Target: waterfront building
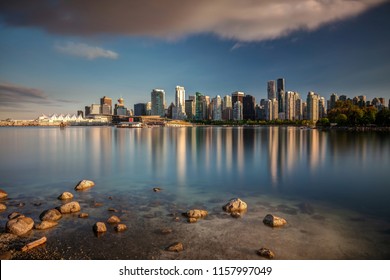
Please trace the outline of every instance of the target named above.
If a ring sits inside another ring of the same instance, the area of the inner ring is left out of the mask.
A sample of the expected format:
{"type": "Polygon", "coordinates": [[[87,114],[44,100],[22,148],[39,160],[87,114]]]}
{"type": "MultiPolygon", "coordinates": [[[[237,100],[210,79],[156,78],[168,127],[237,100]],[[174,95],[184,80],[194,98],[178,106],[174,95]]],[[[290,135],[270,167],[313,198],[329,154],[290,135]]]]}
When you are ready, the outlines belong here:
{"type": "Polygon", "coordinates": [[[203,120],[204,118],[204,97],[202,93],[198,92],[196,92],[195,95],[196,102],[195,103],[195,119],[198,120],[203,120]]]}
{"type": "Polygon", "coordinates": [[[152,109],[151,102],[150,101],[146,103],[146,115],[149,116],[151,115],[151,109],[152,111],[151,107],[152,109]]]}
{"type": "Polygon", "coordinates": [[[112,115],[112,99],[106,96],[105,96],[100,99],[101,111],[100,113],[104,115],[112,115]]]}
{"type": "Polygon", "coordinates": [[[120,97],[117,104],[115,104],[114,113],[115,116],[130,116],[130,112],[124,104],[124,99],[121,97],[120,97]]]}
{"type": "Polygon", "coordinates": [[[165,115],[165,91],[161,89],[153,89],[151,93],[151,114],[154,115],[164,117],[165,115]]]}
{"type": "Polygon", "coordinates": [[[255,120],[256,116],[255,109],[256,102],[254,97],[250,95],[245,95],[243,98],[243,119],[246,120],[255,120]]]}
{"type": "Polygon", "coordinates": [[[185,106],[185,91],[184,87],[180,86],[176,86],[175,99],[175,104],[176,108],[174,113],[173,115],[173,119],[182,119],[180,120],[186,119],[185,106]]]}
{"type": "Polygon", "coordinates": [[[222,110],[222,119],[225,120],[232,120],[233,118],[233,113],[232,98],[230,95],[226,95],[223,99],[222,110]]]}
{"type": "Polygon", "coordinates": [[[237,101],[234,103],[233,110],[233,119],[236,120],[243,120],[243,106],[241,101],[237,101]]]}
{"type": "Polygon", "coordinates": [[[271,80],[267,82],[267,96],[269,100],[276,98],[277,98],[276,93],[276,87],[275,80],[271,80]]]}
{"type": "Polygon", "coordinates": [[[89,116],[90,115],[91,107],[89,106],[85,106],[85,117],[89,116]]]}
{"type": "Polygon", "coordinates": [[[329,110],[330,110],[335,108],[336,104],[336,103],[338,100],[338,95],[336,93],[332,93],[330,97],[329,108],[328,106],[329,110]]]}
{"type": "Polygon", "coordinates": [[[203,119],[208,120],[210,120],[212,117],[212,106],[210,98],[210,96],[204,96],[204,104],[203,102],[204,107],[204,111],[203,119]]]}
{"type": "Polygon", "coordinates": [[[255,110],[256,114],[256,120],[264,120],[265,118],[265,114],[264,116],[265,111],[264,110],[264,106],[259,104],[256,104],[255,110]]]}
{"type": "Polygon", "coordinates": [[[213,109],[212,112],[212,119],[214,120],[221,121],[222,119],[222,100],[220,96],[218,94],[214,99],[213,97],[212,104],[213,109]]]}
{"type": "Polygon", "coordinates": [[[295,118],[297,120],[303,120],[303,103],[301,98],[297,98],[296,100],[296,104],[295,113],[296,113],[295,118]]]}
{"type": "Polygon", "coordinates": [[[77,123],[85,121],[85,120],[81,114],[77,115],[77,117],[74,113],[73,115],[67,114],[61,114],[57,115],[57,114],[48,115],[42,114],[36,120],[40,123],[58,124],[61,123],[77,123]]]}
{"type": "Polygon", "coordinates": [[[278,104],[279,108],[278,109],[279,113],[284,113],[285,111],[285,91],[286,93],[285,84],[285,80],[284,78],[281,78],[277,79],[277,94],[278,104]]]}
{"type": "Polygon", "coordinates": [[[101,114],[101,105],[97,104],[91,104],[90,109],[90,115],[97,115],[101,114]]]}
{"type": "Polygon", "coordinates": [[[319,104],[318,102],[319,110],[319,119],[327,117],[326,116],[326,102],[324,97],[319,97],[319,104]]]}
{"type": "Polygon", "coordinates": [[[302,99],[302,118],[303,120],[307,120],[308,119],[307,116],[307,102],[304,102],[302,99]]]}
{"type": "Polygon", "coordinates": [[[319,95],[311,91],[309,91],[307,97],[307,120],[314,122],[316,122],[319,118],[319,95]]]}
{"type": "Polygon", "coordinates": [[[167,118],[173,119],[174,118],[174,114],[176,118],[177,112],[176,110],[177,108],[173,102],[171,102],[171,103],[168,107],[166,115],[167,118]]]}
{"type": "Polygon", "coordinates": [[[265,120],[269,121],[278,119],[279,115],[278,108],[278,100],[275,98],[271,99],[269,99],[264,101],[264,110],[265,120]]]}
{"type": "Polygon", "coordinates": [[[137,116],[145,116],[146,114],[146,103],[136,103],[138,104],[134,104],[134,115],[137,116]]]}
{"type": "MultiPolygon", "coordinates": [[[[193,119],[195,118],[196,110],[195,102],[195,98],[193,95],[194,99],[191,99],[185,100],[185,112],[188,120],[189,119],[193,119]]],[[[191,97],[190,95],[189,97],[191,97]]]]}
{"type": "Polygon", "coordinates": [[[234,105],[237,101],[240,101],[242,105],[243,103],[243,99],[245,95],[245,93],[244,92],[236,91],[232,93],[232,103],[233,107],[234,105]]]}
{"type": "Polygon", "coordinates": [[[284,116],[286,120],[296,120],[296,100],[299,99],[299,94],[295,92],[291,91],[287,91],[285,97],[285,101],[286,103],[285,108],[285,112],[284,116]]]}

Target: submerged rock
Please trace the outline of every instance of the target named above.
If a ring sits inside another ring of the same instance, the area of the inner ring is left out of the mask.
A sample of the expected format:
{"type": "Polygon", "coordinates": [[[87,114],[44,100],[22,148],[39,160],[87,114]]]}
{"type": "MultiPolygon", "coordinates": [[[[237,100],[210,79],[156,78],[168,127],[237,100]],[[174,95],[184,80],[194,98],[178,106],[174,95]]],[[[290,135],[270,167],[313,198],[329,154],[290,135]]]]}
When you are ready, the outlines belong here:
{"type": "Polygon", "coordinates": [[[226,204],[222,207],[224,211],[229,212],[242,212],[247,210],[247,204],[239,198],[233,198],[226,204]]]}
{"type": "Polygon", "coordinates": [[[7,197],[8,195],[4,190],[0,189],[0,199],[3,199],[7,197]]]}
{"type": "Polygon", "coordinates": [[[81,181],[76,185],[75,190],[78,191],[85,190],[93,187],[96,184],[93,181],[89,180],[83,180],[81,181]]]}
{"type": "Polygon", "coordinates": [[[79,203],[74,201],[75,202],[70,202],[60,206],[60,207],[56,208],[62,213],[60,214],[66,214],[78,212],[81,210],[79,203]]]}
{"type": "Polygon", "coordinates": [[[57,221],[62,218],[62,214],[56,209],[48,209],[50,210],[46,210],[40,214],[40,220],[45,221],[57,221]]]}
{"type": "Polygon", "coordinates": [[[164,228],[160,230],[160,233],[166,235],[171,233],[174,231],[170,228],[164,228]]]}
{"type": "Polygon", "coordinates": [[[8,221],[6,225],[6,232],[14,234],[19,236],[24,234],[28,232],[32,229],[34,225],[34,221],[31,218],[27,217],[17,217],[19,218],[15,218],[8,221]]]}
{"type": "Polygon", "coordinates": [[[197,209],[193,209],[186,212],[185,215],[188,219],[188,222],[191,223],[195,223],[201,218],[203,218],[207,216],[208,215],[208,211],[204,210],[197,209]]]}
{"type": "Polygon", "coordinates": [[[232,212],[231,215],[233,218],[241,218],[242,216],[240,212],[232,212]]]}
{"type": "Polygon", "coordinates": [[[264,248],[260,248],[257,252],[257,254],[265,258],[269,259],[273,259],[275,256],[275,255],[270,249],[264,248]]]}
{"type": "Polygon", "coordinates": [[[43,221],[39,224],[35,224],[35,227],[34,228],[38,230],[43,230],[51,228],[57,225],[58,225],[58,223],[53,221],[43,221]]]}
{"type": "Polygon", "coordinates": [[[127,229],[127,226],[124,224],[119,224],[114,227],[115,231],[120,232],[121,232],[127,229]]]}
{"type": "Polygon", "coordinates": [[[94,224],[93,227],[93,231],[96,233],[102,233],[107,231],[107,229],[105,223],[101,222],[98,222],[94,224]]]}
{"type": "Polygon", "coordinates": [[[156,187],[152,189],[154,190],[152,191],[156,192],[160,192],[162,189],[158,187],[156,187]]]}
{"type": "Polygon", "coordinates": [[[87,213],[81,213],[77,216],[80,218],[85,218],[89,217],[89,214],[87,213]]]}
{"type": "Polygon", "coordinates": [[[73,198],[74,197],[72,193],[68,192],[63,192],[58,198],[58,199],[63,200],[68,200],[73,198]]]}
{"type": "Polygon", "coordinates": [[[0,211],[4,211],[8,208],[7,207],[5,204],[1,203],[0,204],[0,211]]]}
{"type": "Polygon", "coordinates": [[[180,242],[176,242],[170,245],[165,249],[168,251],[175,252],[179,252],[184,250],[184,247],[182,243],[180,242]]]}
{"type": "Polygon", "coordinates": [[[121,220],[116,216],[114,215],[110,217],[107,221],[107,223],[112,224],[119,223],[121,220]]]}
{"type": "Polygon", "coordinates": [[[270,214],[268,214],[264,217],[263,222],[263,223],[269,226],[274,227],[279,227],[284,226],[287,222],[286,220],[280,217],[275,216],[270,214]]]}

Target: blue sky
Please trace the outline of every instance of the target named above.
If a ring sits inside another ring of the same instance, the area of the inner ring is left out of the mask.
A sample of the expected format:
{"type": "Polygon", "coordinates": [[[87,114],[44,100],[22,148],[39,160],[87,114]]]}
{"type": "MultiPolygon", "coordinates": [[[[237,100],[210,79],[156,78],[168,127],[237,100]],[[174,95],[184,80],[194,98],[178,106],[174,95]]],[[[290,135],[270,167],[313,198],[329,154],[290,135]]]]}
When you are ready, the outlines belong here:
{"type": "Polygon", "coordinates": [[[150,101],[150,93],[153,88],[165,89],[168,104],[174,100],[175,85],[185,86],[187,96],[198,91],[210,96],[230,94],[237,90],[256,96],[257,102],[266,97],[267,80],[285,77],[287,90],[298,91],[305,99],[308,91],[314,91],[328,99],[331,93],[345,94],[352,98],[357,95],[366,95],[368,99],[380,97],[390,98],[390,31],[390,5],[388,1],[375,0],[369,1],[318,0],[262,1],[238,1],[240,5],[232,1],[194,1],[187,7],[174,0],[160,1],[134,1],[117,1],[110,11],[105,0],[105,9],[86,1],[33,1],[35,5],[23,0],[17,0],[10,4],[0,4],[0,97],[0,118],[33,118],[42,113],[74,113],[88,105],[99,102],[99,98],[105,95],[115,100],[122,95],[128,108],[133,108],[134,103],[150,101]],[[83,9],[81,4],[88,5],[94,9],[83,9]]]}

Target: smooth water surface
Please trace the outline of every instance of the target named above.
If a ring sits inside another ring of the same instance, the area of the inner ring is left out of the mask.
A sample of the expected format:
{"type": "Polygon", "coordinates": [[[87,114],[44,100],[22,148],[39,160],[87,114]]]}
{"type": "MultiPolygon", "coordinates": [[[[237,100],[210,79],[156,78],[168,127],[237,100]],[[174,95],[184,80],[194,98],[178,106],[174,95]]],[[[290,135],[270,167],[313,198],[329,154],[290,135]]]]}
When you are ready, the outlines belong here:
{"type": "MultiPolygon", "coordinates": [[[[12,209],[38,215],[42,209],[61,203],[54,198],[64,191],[72,191],[75,184],[82,179],[90,179],[96,182],[96,187],[78,197],[85,209],[90,209],[97,219],[100,215],[108,215],[103,208],[110,205],[121,209],[130,208],[122,212],[124,219],[138,227],[145,237],[149,227],[161,227],[162,221],[170,222],[172,212],[186,211],[192,206],[198,206],[208,209],[211,213],[209,218],[194,225],[180,223],[177,232],[190,231],[208,223],[208,230],[214,225],[220,224],[221,229],[228,223],[255,225],[263,232],[262,217],[270,211],[291,221],[285,231],[291,234],[286,236],[282,258],[384,258],[389,255],[390,209],[390,133],[372,132],[325,131],[292,127],[210,127],[176,128],[122,129],[110,127],[69,127],[65,129],[53,128],[0,128],[0,186],[10,194],[8,214],[12,209]],[[221,206],[232,197],[240,197],[248,202],[248,214],[241,219],[226,218],[221,211],[221,206]],[[366,247],[377,246],[381,248],[379,255],[359,251],[351,244],[345,244],[349,234],[363,228],[368,228],[374,232],[357,238],[369,242],[366,247]],[[313,246],[320,241],[341,242],[346,247],[339,252],[310,249],[297,253],[297,249],[302,243],[295,244],[291,240],[298,237],[313,246]],[[102,207],[96,207],[95,202],[105,200],[109,195],[111,199],[102,207]],[[158,186],[163,189],[158,198],[150,189],[158,186]],[[44,202],[42,207],[32,206],[33,201],[44,202]],[[27,205],[22,210],[17,204],[21,201],[27,205]],[[323,229],[324,225],[329,225],[329,234],[323,229]]],[[[234,252],[199,254],[186,250],[182,258],[256,258],[252,251],[234,252]]],[[[135,254],[113,252],[108,255],[99,255],[95,258],[138,258],[135,254]]],[[[157,258],[171,258],[161,252],[162,240],[160,245],[151,245],[150,249],[157,258]]],[[[206,246],[219,246],[217,241],[213,242],[200,231],[197,235],[211,243],[206,246]]],[[[77,258],[93,258],[87,254],[73,256],[77,258]]],[[[275,231],[267,233],[270,243],[275,231]]],[[[128,232],[121,237],[122,242],[129,236],[128,232]]],[[[73,226],[79,226],[78,221],[73,221],[73,226]]],[[[149,258],[149,254],[138,257],[149,258]]],[[[226,232],[227,243],[230,235],[226,232]]],[[[5,224],[5,214],[1,215],[5,224]]],[[[248,239],[257,238],[249,235],[248,239]]]]}

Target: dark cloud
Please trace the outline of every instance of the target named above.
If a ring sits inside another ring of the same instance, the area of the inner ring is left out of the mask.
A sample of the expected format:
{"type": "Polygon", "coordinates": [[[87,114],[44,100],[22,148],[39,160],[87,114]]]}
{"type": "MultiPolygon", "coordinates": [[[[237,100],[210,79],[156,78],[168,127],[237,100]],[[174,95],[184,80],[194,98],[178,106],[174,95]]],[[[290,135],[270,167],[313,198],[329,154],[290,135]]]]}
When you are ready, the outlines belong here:
{"type": "Polygon", "coordinates": [[[44,105],[54,105],[60,103],[76,103],[76,101],[60,99],[51,99],[41,90],[33,88],[28,88],[23,86],[5,83],[0,83],[0,107],[23,107],[27,103],[39,104],[44,105]]]}
{"type": "Polygon", "coordinates": [[[106,34],[143,35],[171,39],[198,33],[214,33],[221,37],[234,39],[240,41],[257,41],[276,38],[287,35],[298,29],[313,30],[324,24],[354,16],[376,5],[386,2],[386,0],[268,0],[261,1],[245,0],[166,0],[162,1],[150,0],[118,0],[114,1],[102,0],[14,0],[10,1],[2,1],[0,5],[0,15],[4,23],[15,26],[32,26],[42,28],[49,32],[68,35],[91,35],[106,34]]]}

